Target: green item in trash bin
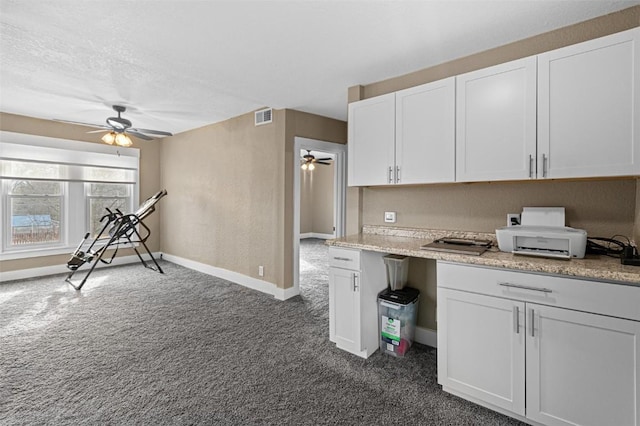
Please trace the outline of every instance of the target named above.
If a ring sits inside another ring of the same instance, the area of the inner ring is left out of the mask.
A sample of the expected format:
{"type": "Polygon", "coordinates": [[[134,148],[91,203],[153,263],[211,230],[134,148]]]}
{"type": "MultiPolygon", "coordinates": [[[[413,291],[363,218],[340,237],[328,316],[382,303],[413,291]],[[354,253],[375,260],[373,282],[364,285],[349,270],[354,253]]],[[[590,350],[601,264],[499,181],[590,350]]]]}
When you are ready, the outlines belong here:
{"type": "Polygon", "coordinates": [[[381,332],[382,336],[400,342],[400,337],[401,321],[398,319],[394,319],[383,315],[381,323],[381,332]]]}

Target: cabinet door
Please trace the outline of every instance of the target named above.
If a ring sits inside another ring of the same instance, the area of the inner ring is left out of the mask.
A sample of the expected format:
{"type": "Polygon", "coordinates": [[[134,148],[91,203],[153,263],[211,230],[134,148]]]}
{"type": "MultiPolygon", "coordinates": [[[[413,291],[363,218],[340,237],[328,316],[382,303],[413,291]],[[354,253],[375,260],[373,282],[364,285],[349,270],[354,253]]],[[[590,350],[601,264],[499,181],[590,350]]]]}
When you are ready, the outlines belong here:
{"type": "Polygon", "coordinates": [[[441,182],[453,182],[455,178],[455,77],[396,92],[396,183],[411,184],[441,182]]]}
{"type": "Polygon", "coordinates": [[[395,140],[395,93],[384,95],[349,104],[348,133],[348,186],[382,185],[392,184],[394,180],[395,166],[394,148],[395,140]]]}
{"type": "Polygon", "coordinates": [[[640,425],[640,322],[632,321],[546,306],[527,304],[527,319],[535,318],[527,327],[526,349],[527,379],[527,417],[546,425],[640,425]]]}
{"type": "Polygon", "coordinates": [[[357,283],[358,273],[354,271],[331,267],[329,271],[330,319],[330,340],[336,343],[339,348],[352,352],[357,352],[361,351],[360,298],[357,283]]]}
{"type": "Polygon", "coordinates": [[[539,84],[538,89],[539,112],[538,121],[538,137],[539,149],[538,158],[539,176],[551,178],[632,175],[640,174],[640,28],[631,30],[538,55],[539,84]]]}
{"type": "Polygon", "coordinates": [[[525,389],[525,371],[524,303],[498,298],[446,289],[438,287],[438,381],[446,391],[454,390],[518,414],[524,415],[525,389]]]}
{"type": "Polygon", "coordinates": [[[536,138],[536,57],[530,57],[457,76],[456,84],[456,181],[487,181],[535,178],[536,138]]]}

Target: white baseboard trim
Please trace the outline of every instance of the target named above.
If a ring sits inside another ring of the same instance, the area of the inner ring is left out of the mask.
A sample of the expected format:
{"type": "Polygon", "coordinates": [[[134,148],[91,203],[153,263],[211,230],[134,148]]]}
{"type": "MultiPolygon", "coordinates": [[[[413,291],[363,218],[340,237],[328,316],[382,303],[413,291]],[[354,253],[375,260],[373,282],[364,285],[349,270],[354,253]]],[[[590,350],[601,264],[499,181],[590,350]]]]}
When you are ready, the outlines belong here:
{"type": "Polygon", "coordinates": [[[325,240],[329,239],[333,239],[335,238],[334,234],[314,233],[302,233],[304,234],[300,234],[300,239],[312,238],[325,239],[325,240]]]}
{"type": "Polygon", "coordinates": [[[274,291],[274,297],[279,300],[283,301],[291,298],[295,296],[299,295],[299,289],[292,287],[285,289],[283,289],[276,287],[274,291]]]}
{"type": "Polygon", "coordinates": [[[286,289],[278,288],[275,284],[262,280],[247,276],[243,274],[188,259],[164,253],[161,256],[163,259],[181,266],[216,277],[221,278],[254,290],[274,296],[277,300],[285,300],[295,296],[300,292],[293,287],[286,289]]]}
{"type": "MultiPolygon", "coordinates": [[[[70,271],[65,264],[40,267],[4,272],[0,275],[0,282],[31,278],[65,273],[69,273],[70,271]]],[[[111,264],[105,264],[99,261],[95,269],[140,262],[139,258],[135,255],[130,255],[128,256],[118,257],[114,258],[111,264]]],[[[150,256],[140,253],[145,261],[151,261],[150,256]]],[[[90,269],[86,266],[79,270],[80,274],[90,269]]],[[[159,253],[153,253],[154,258],[159,259],[162,255],[159,253]]]]}
{"type": "Polygon", "coordinates": [[[432,347],[437,348],[437,331],[430,329],[420,327],[416,325],[414,338],[415,342],[426,345],[432,347]]]}

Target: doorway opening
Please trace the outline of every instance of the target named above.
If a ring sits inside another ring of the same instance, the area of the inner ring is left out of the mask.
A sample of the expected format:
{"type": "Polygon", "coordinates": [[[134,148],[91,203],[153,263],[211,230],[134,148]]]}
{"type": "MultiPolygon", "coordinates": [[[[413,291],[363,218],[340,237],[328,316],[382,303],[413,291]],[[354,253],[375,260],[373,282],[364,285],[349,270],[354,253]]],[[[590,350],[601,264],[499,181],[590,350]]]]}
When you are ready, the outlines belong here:
{"type": "Polygon", "coordinates": [[[323,240],[323,239],[340,237],[345,235],[346,223],[346,145],[299,137],[294,137],[294,188],[293,241],[293,274],[294,294],[300,294],[300,243],[301,237],[305,237],[323,240]],[[324,158],[331,158],[330,165],[316,164],[313,170],[301,170],[301,158],[310,152],[315,159],[324,158]],[[332,200],[332,208],[326,209],[328,202],[332,200]],[[332,191],[332,196],[327,201],[326,194],[332,191]],[[329,182],[325,181],[326,175],[330,178],[329,182]]]}

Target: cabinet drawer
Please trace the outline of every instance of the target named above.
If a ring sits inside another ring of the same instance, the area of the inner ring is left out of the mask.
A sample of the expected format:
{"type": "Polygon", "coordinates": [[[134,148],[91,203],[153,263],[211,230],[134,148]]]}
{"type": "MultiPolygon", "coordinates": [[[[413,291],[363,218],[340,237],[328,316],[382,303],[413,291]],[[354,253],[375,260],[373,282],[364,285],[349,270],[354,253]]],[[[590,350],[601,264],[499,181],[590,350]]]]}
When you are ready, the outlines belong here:
{"type": "Polygon", "coordinates": [[[360,270],[360,250],[350,249],[335,247],[329,247],[329,266],[355,270],[360,270]]]}
{"type": "Polygon", "coordinates": [[[640,321],[640,310],[638,306],[640,299],[640,286],[627,285],[546,275],[502,269],[497,269],[461,264],[437,262],[437,286],[527,302],[531,302],[622,318],[640,321]]]}

